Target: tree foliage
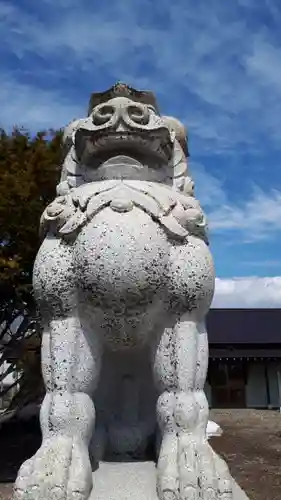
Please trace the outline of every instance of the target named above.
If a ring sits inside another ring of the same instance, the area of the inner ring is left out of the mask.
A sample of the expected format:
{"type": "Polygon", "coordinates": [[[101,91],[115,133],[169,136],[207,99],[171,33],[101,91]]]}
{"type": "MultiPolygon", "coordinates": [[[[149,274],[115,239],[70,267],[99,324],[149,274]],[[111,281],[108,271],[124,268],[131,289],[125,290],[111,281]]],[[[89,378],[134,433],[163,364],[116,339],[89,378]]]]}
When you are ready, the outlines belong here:
{"type": "Polygon", "coordinates": [[[40,217],[46,205],[54,199],[56,185],[59,179],[60,170],[61,144],[62,132],[53,130],[38,132],[36,136],[32,136],[25,130],[16,128],[9,134],[0,129],[0,367],[6,360],[21,372],[20,390],[10,407],[20,406],[42,393],[42,382],[40,378],[40,330],[36,308],[32,295],[32,273],[33,263],[40,244],[38,232],[40,217]]]}
{"type": "Polygon", "coordinates": [[[1,241],[0,260],[0,283],[19,284],[31,283],[32,265],[39,246],[38,232],[39,220],[42,213],[47,204],[54,198],[56,186],[59,176],[61,133],[52,131],[40,132],[34,137],[24,130],[15,129],[9,136],[4,130],[0,130],[0,228],[1,241]]]}

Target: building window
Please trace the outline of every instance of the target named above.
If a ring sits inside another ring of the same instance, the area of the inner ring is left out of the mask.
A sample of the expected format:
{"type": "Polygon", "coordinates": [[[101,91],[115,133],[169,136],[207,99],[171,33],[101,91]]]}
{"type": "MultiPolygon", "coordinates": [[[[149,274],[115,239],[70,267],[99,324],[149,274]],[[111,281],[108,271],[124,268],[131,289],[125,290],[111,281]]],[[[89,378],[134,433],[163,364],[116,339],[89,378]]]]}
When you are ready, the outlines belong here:
{"type": "Polygon", "coordinates": [[[212,396],[212,406],[224,408],[229,407],[245,407],[246,405],[245,389],[246,383],[246,366],[242,360],[232,360],[229,361],[225,360],[224,361],[214,360],[210,361],[208,378],[211,386],[212,396]]]}

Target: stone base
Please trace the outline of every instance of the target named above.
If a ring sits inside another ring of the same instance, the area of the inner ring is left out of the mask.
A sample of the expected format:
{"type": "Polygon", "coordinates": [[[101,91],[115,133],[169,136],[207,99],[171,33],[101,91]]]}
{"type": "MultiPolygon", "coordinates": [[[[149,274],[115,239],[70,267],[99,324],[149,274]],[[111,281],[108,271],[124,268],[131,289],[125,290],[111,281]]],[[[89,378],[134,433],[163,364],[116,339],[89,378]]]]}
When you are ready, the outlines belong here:
{"type": "MultiPolygon", "coordinates": [[[[127,462],[117,463],[101,462],[99,467],[93,474],[93,478],[94,484],[90,500],[158,500],[156,493],[155,466],[154,462],[127,462]]],[[[244,492],[233,479],[233,487],[234,495],[233,500],[249,500],[244,492]]]]}

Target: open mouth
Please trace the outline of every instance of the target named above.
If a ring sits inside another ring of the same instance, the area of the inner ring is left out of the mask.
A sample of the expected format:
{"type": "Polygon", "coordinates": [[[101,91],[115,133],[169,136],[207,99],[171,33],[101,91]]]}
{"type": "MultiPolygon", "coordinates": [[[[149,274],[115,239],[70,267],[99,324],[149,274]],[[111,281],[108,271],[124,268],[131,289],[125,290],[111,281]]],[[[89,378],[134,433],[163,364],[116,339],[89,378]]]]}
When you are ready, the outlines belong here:
{"type": "Polygon", "coordinates": [[[170,160],[172,153],[172,144],[170,138],[169,131],[163,127],[152,131],[124,131],[120,132],[104,130],[92,132],[85,129],[78,129],[75,136],[75,144],[78,160],[84,164],[92,167],[97,167],[106,161],[110,158],[123,155],[131,157],[142,163],[150,159],[162,164],[170,160]]]}

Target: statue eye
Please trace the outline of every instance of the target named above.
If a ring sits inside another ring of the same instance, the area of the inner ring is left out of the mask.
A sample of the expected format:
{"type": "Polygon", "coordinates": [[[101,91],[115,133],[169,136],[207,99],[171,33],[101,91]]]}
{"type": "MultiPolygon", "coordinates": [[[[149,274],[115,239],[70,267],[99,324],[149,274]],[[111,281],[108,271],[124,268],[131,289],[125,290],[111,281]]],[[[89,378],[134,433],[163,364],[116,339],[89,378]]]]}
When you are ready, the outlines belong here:
{"type": "Polygon", "coordinates": [[[136,123],[140,124],[147,125],[149,121],[149,116],[148,109],[144,106],[139,105],[135,104],[137,105],[129,105],[127,109],[128,114],[131,119],[136,123]]]}
{"type": "Polygon", "coordinates": [[[109,105],[104,105],[99,108],[98,113],[102,116],[106,116],[111,115],[113,114],[115,110],[113,106],[109,105]]]}
{"type": "Polygon", "coordinates": [[[98,107],[93,111],[92,116],[93,123],[96,125],[102,125],[106,123],[111,119],[115,112],[115,108],[109,104],[105,104],[98,107]]]}

